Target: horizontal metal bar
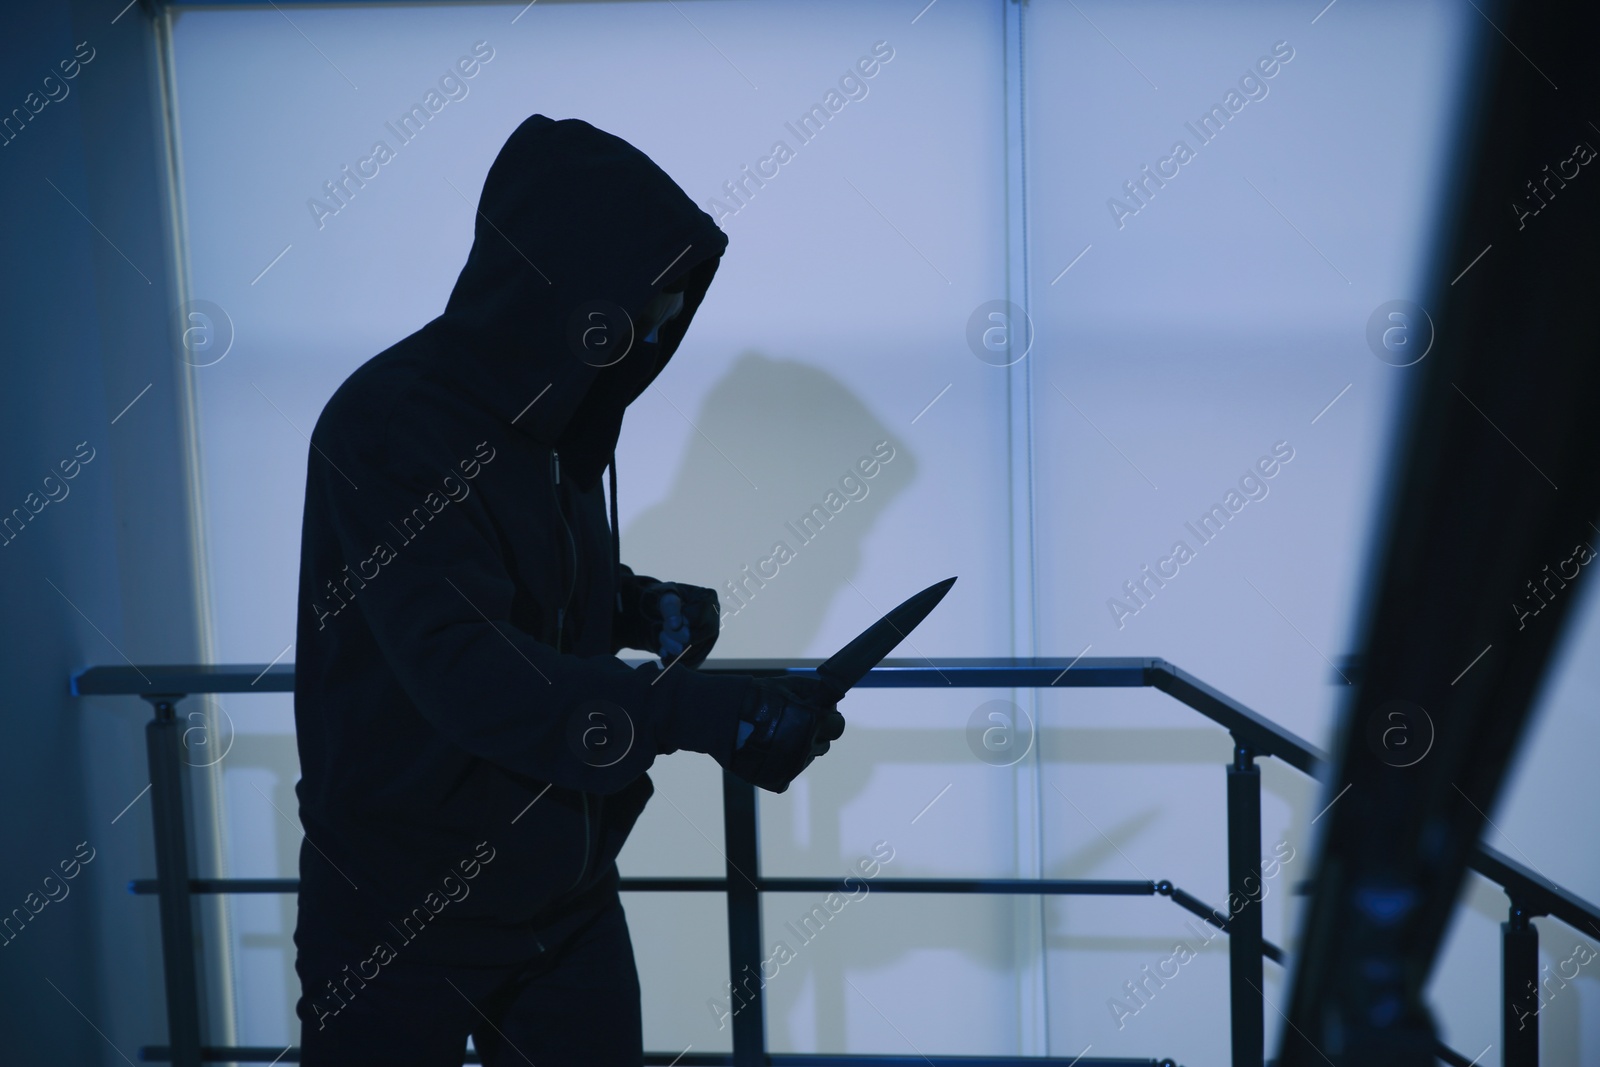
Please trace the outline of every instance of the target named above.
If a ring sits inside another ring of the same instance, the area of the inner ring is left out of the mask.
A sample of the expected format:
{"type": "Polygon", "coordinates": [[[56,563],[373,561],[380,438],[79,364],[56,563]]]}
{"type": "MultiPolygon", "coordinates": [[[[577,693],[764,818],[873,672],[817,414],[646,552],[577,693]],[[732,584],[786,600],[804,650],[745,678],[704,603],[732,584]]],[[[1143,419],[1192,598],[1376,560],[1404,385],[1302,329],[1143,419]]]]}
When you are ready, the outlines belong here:
{"type": "Polygon", "coordinates": [[[77,696],[100,695],[159,695],[179,696],[198,694],[293,692],[295,664],[222,665],[94,666],[79,672],[71,677],[71,693],[77,696]]]}
{"type": "MultiPolygon", "coordinates": [[[[189,893],[197,894],[296,894],[299,888],[299,878],[256,879],[194,878],[189,881],[189,893]]],[[[157,895],[159,891],[158,881],[154,879],[137,879],[127,882],[128,893],[135,895],[157,895]]]]}
{"type": "MultiPolygon", "coordinates": [[[[757,890],[772,893],[859,893],[863,885],[870,891],[897,893],[1146,896],[1156,894],[1154,881],[1013,879],[957,879],[923,878],[870,879],[852,878],[757,878],[757,890]]],[[[198,878],[189,880],[191,894],[293,894],[299,891],[299,878],[254,879],[198,878]]],[[[622,892],[727,892],[726,878],[671,877],[633,878],[621,877],[619,887],[622,892]]],[[[156,895],[159,883],[151,878],[128,882],[129,892],[138,895],[156,895]]]]}
{"type": "MultiPolygon", "coordinates": [[[[1171,1059],[1133,1058],[1092,1058],[989,1056],[915,1056],[848,1054],[794,1054],[768,1053],[764,1060],[773,1067],[979,1067],[1162,1067],[1177,1067],[1171,1059]]],[[[300,1047],[281,1048],[268,1046],[204,1046],[201,1050],[202,1062],[275,1063],[300,1063],[300,1047]]],[[[734,1062],[730,1053],[665,1052],[646,1051],[643,1062],[651,1067],[726,1067],[734,1062]]],[[[171,1062],[170,1046],[141,1046],[138,1057],[144,1062],[171,1062]]],[[[483,1061],[476,1052],[467,1052],[463,1063],[479,1064],[483,1061]]]]}
{"type": "Polygon", "coordinates": [[[952,894],[1080,895],[1093,896],[1147,896],[1155,894],[1155,883],[1148,881],[1023,879],[960,879],[952,878],[834,879],[761,877],[756,880],[760,891],[771,893],[855,893],[865,886],[872,892],[952,894]]]}
{"type": "MultiPolygon", "coordinates": [[[[935,661],[923,659],[887,659],[871,670],[856,688],[1073,688],[1142,687],[1152,684],[1147,673],[1159,660],[1144,657],[1056,658],[1000,658],[959,658],[935,661]]],[[[77,673],[70,680],[73,695],[167,695],[293,692],[294,664],[273,665],[207,665],[93,666],[77,673]]],[[[717,675],[739,674],[776,675],[813,672],[822,659],[711,659],[698,668],[701,673],[717,675]]],[[[644,660],[624,660],[634,666],[644,660]]]]}
{"type": "MultiPolygon", "coordinates": [[[[297,1045],[286,1048],[266,1046],[206,1046],[201,1049],[201,1061],[209,1063],[233,1062],[238,1063],[299,1063],[301,1058],[301,1050],[297,1045]]],[[[645,1051],[643,1063],[652,1067],[675,1064],[679,1067],[721,1067],[733,1063],[729,1054],[687,1052],[681,1053],[645,1051]]],[[[171,1062],[170,1046],[142,1046],[139,1051],[139,1059],[144,1062],[171,1062]]],[[[463,1064],[482,1064],[481,1056],[475,1050],[464,1053],[463,1064]]],[[[1044,1063],[1054,1061],[1034,1061],[1044,1063]]]]}
{"type": "Polygon", "coordinates": [[[1035,1067],[1054,1065],[1065,1067],[1177,1067],[1170,1059],[1128,1058],[977,1056],[921,1056],[846,1054],[768,1054],[767,1062],[775,1067],[925,1067],[1035,1067]]]}
{"type": "MultiPolygon", "coordinates": [[[[190,892],[198,894],[298,894],[300,882],[298,878],[197,878],[190,881],[190,892]]],[[[620,885],[621,891],[642,892],[727,892],[727,879],[716,877],[657,877],[653,878],[621,878],[620,885]]],[[[128,892],[137,895],[155,895],[158,891],[158,882],[153,879],[140,879],[128,882],[128,892]]]]}
{"type": "MultiPolygon", "coordinates": [[[[1047,688],[1156,687],[1228,730],[1236,740],[1263,755],[1275,756],[1315,778],[1332,764],[1327,753],[1163,659],[1149,657],[1055,658],[1019,658],[891,659],[883,661],[859,684],[859,688],[1047,688]]],[[[294,681],[294,664],[261,665],[93,666],[72,676],[71,687],[74,695],[181,695],[205,693],[292,692],[294,681]]],[[[1551,882],[1527,867],[1480,843],[1468,860],[1472,868],[1499,885],[1534,914],[1554,916],[1577,930],[1600,928],[1600,907],[1551,882]]],[[[770,675],[811,672],[821,661],[806,659],[712,659],[699,668],[704,673],[770,675]]],[[[290,892],[285,889],[196,890],[200,892],[290,892]]]]}

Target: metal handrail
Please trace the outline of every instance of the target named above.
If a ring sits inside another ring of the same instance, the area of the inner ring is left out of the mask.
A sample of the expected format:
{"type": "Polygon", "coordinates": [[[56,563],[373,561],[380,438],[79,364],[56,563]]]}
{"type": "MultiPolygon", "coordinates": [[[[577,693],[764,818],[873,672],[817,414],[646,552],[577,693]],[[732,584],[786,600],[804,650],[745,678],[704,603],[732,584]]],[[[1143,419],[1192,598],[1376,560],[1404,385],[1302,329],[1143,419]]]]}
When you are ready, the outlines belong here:
{"type": "MultiPolygon", "coordinates": [[[[157,714],[147,728],[155,816],[158,878],[129,882],[130,891],[160,897],[171,1045],[143,1048],[143,1057],[194,1067],[206,1061],[270,1062],[265,1049],[200,1045],[191,901],[196,893],[295,893],[299,880],[195,878],[189,873],[176,702],[189,695],[293,692],[294,665],[95,666],[72,676],[73,695],[136,695],[152,703],[157,714]]],[[[1028,658],[887,659],[860,682],[858,688],[1157,688],[1229,731],[1236,746],[1228,770],[1229,886],[1259,881],[1260,802],[1257,757],[1273,756],[1315,778],[1332,766],[1329,754],[1163,659],[1146,657],[1028,658]]],[[[1261,1067],[1264,1025],[1260,969],[1262,957],[1283,963],[1283,951],[1262,937],[1260,908],[1227,916],[1166,881],[899,878],[875,880],[874,887],[894,892],[1074,895],[1161,895],[1229,934],[1234,1067],[1261,1067]]],[[[724,812],[729,874],[721,878],[622,878],[624,891],[724,892],[729,898],[730,974],[761,963],[759,897],[762,892],[829,892],[844,886],[839,879],[743,877],[759,869],[754,787],[724,774],[724,812]]],[[[785,1065],[990,1064],[1172,1065],[1172,1060],[855,1056],[770,1054],[765,1049],[764,1006],[758,989],[734,1019],[734,1052],[677,1059],[680,1064],[785,1065]]],[[[1528,937],[1530,916],[1550,915],[1575,928],[1600,927],[1600,908],[1480,842],[1468,860],[1471,867],[1506,890],[1520,937],[1528,937]]],[[[707,660],[701,673],[774,675],[810,673],[821,660],[781,659],[707,660]]],[[[1449,1064],[1468,1061],[1442,1044],[1437,1054],[1449,1064]]],[[[672,1053],[647,1053],[646,1063],[672,1063],[672,1053]]],[[[295,1063],[298,1050],[271,1053],[295,1063]]],[[[1520,981],[1507,963],[1502,982],[1520,981]]]]}

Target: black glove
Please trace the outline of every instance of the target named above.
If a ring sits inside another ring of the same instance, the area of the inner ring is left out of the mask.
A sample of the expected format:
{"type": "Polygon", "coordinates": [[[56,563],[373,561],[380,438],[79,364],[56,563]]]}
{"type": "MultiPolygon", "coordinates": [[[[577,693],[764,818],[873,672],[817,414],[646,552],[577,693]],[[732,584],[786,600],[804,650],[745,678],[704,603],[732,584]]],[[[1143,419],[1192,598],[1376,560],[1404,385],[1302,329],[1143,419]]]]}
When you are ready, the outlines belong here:
{"type": "Polygon", "coordinates": [[[818,756],[826,753],[844,731],[845,721],[819,679],[807,677],[756,678],[746,706],[741,715],[734,750],[724,766],[734,775],[761,788],[780,794],[818,756]]]}
{"type": "Polygon", "coordinates": [[[719,636],[720,606],[715,590],[681,583],[661,582],[647,576],[634,576],[629,572],[619,589],[623,606],[615,627],[619,640],[618,647],[636,648],[655,653],[670,662],[681,655],[681,665],[693,668],[704,662],[719,636]]]}
{"type": "Polygon", "coordinates": [[[663,582],[645,586],[641,592],[641,608],[651,625],[656,641],[654,651],[668,661],[681,656],[681,665],[693,668],[704,662],[719,636],[720,606],[717,594],[712,589],[674,582],[663,582]]]}

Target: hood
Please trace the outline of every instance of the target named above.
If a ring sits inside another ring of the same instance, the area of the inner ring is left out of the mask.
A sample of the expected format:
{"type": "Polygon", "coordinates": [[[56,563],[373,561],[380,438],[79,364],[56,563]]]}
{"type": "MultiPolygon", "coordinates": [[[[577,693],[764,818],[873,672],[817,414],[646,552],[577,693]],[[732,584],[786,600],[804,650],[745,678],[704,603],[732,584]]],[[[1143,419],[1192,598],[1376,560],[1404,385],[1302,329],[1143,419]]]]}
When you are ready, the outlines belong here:
{"type": "Polygon", "coordinates": [[[625,408],[648,387],[677,349],[717,269],[728,238],[664,171],[632,145],[583,121],[533,115],[512,132],[487,174],[478,206],[473,246],[442,315],[429,324],[445,364],[432,369],[447,387],[465,390],[481,407],[562,454],[562,467],[584,489],[596,484],[615,450],[625,408]],[[648,343],[628,326],[660,292],[682,289],[683,309],[648,343]]]}

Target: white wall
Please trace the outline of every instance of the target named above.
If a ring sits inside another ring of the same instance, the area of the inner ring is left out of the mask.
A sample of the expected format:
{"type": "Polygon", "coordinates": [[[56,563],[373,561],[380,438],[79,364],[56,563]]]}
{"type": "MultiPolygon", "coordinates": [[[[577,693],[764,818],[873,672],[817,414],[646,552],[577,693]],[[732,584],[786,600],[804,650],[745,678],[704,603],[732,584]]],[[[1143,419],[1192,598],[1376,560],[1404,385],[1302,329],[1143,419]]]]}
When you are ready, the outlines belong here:
{"type": "MultiPolygon", "coordinates": [[[[1486,23],[1470,7],[1441,3],[1331,5],[1031,4],[1032,311],[1038,333],[1037,392],[1041,643],[1054,654],[1161,654],[1324,748],[1331,748],[1344,690],[1328,683],[1342,654],[1360,649],[1353,627],[1398,409],[1411,373],[1376,359],[1365,339],[1368,316],[1386,300],[1422,300],[1439,278],[1431,241],[1460,171],[1454,143],[1468,48],[1486,23]],[[1185,530],[1279,440],[1296,455],[1209,545],[1185,530]],[[1281,41],[1294,52],[1207,144],[1188,129],[1281,41]],[[1106,603],[1182,539],[1196,556],[1121,625],[1106,603]],[[1195,156],[1139,207],[1122,188],[1182,139],[1195,156]],[[1130,217],[1107,207],[1112,196],[1140,209],[1130,217]]],[[[1045,791],[1045,831],[1061,875],[1171,878],[1214,903],[1223,899],[1223,771],[1229,741],[1147,695],[1092,694],[1057,699],[1072,728],[1045,754],[1060,762],[1049,777],[1083,812],[1045,791]],[[1165,753],[1170,767],[1139,766],[1134,742],[1165,753]],[[1109,849],[1090,819],[1122,849],[1109,849]]],[[[1119,1030],[1106,1000],[1185,937],[1181,913],[1067,898],[1051,908],[1052,1030],[1107,1055],[1173,1055],[1191,1062],[1223,1062],[1226,1030],[1204,1022],[1226,1016],[1226,948],[1220,938],[1119,1030]]],[[[1592,606],[1575,630],[1532,730],[1488,842],[1593,900],[1600,897],[1600,854],[1559,827],[1596,804],[1576,786],[1580,759],[1598,740],[1582,694],[1593,692],[1592,652],[1600,619],[1592,606]]],[[[1505,896],[1473,874],[1431,990],[1444,1039],[1481,1063],[1499,1062],[1498,922],[1505,918],[1505,896]]],[[[1286,767],[1264,769],[1263,852],[1282,840],[1299,849],[1281,888],[1308,877],[1313,818],[1331,798],[1286,767]]],[[[1548,1062],[1588,1062],[1600,1041],[1600,990],[1588,975],[1542,1014],[1548,1062]]],[[[1292,948],[1301,911],[1282,891],[1266,907],[1267,937],[1292,948]]],[[[1551,965],[1569,957],[1575,932],[1541,921],[1551,965]]],[[[1283,1006],[1287,971],[1268,962],[1266,996],[1283,1006]]],[[[1269,1048],[1283,1022],[1268,1009],[1269,1048]]]]}
{"type": "MultiPolygon", "coordinates": [[[[898,450],[877,483],[728,623],[722,655],[823,655],[904,594],[951,573],[962,580],[916,640],[926,655],[1162,655],[1326,747],[1341,697],[1329,662],[1356,648],[1351,617],[1406,372],[1375,359],[1363,337],[1373,307],[1421,292],[1450,155],[1463,48],[1477,16],[1444,3],[1312,5],[1032,4],[1026,7],[1026,174],[1006,173],[1005,3],[699,2],[304,9],[184,12],[174,34],[194,294],[226,307],[238,332],[232,352],[198,374],[215,647],[221,661],[267,662],[291,642],[305,439],[323,401],[353,367],[438,313],[466,253],[480,180],[506,135],[529,113],[579,117],[630,139],[703,203],[757,159],[878,40],[895,49],[878,76],[725,225],[731,248],[687,345],[628,418],[619,458],[625,559],[646,572],[722,588],[878,439],[898,450]],[[305,202],[480,39],[496,56],[348,205],[319,228],[305,202]],[[1106,605],[1279,440],[1295,450],[1269,489],[1120,629],[1106,605]],[[1120,229],[1105,204],[1281,40],[1295,55],[1190,164],[1120,229]],[[1010,523],[1030,506],[1010,493],[1007,451],[1029,428],[1007,418],[1007,388],[1030,374],[1037,584],[1014,604],[1010,523]],[[976,359],[964,336],[975,308],[1008,292],[1025,294],[1037,333],[1032,354],[1009,370],[976,359]],[[1028,280],[1008,275],[1007,199],[1026,181],[1028,280]],[[1036,643],[1013,645],[1013,624],[1037,616],[1036,643]]],[[[848,739],[787,795],[763,800],[764,868],[771,873],[833,873],[884,839],[896,850],[886,874],[1166,878],[1222,904],[1224,734],[1156,693],[1049,694],[1039,748],[1019,769],[974,760],[964,730],[975,707],[1005,692],[855,694],[848,739]]],[[[1221,1062],[1227,1047],[1222,941],[1120,1030],[1106,1001],[1183,933],[1182,913],[1162,900],[907,899],[878,894],[840,914],[841,937],[807,946],[768,988],[773,1049],[931,1052],[1097,1054],[1221,1062]]],[[[630,896],[651,1048],[727,1048],[705,1003],[725,975],[725,925],[716,900],[630,896]]],[[[224,764],[231,875],[292,873],[298,835],[261,797],[292,811],[296,765],[287,697],[226,701],[239,738],[224,764]]],[[[720,873],[718,773],[703,757],[670,757],[652,772],[660,789],[623,859],[626,874],[720,873]]],[[[1553,877],[1600,898],[1595,851],[1564,845],[1547,821],[1553,763],[1574,752],[1575,681],[1549,699],[1500,823],[1553,877]]],[[[235,901],[240,1040],[257,1045],[293,1040],[292,899],[235,901]]],[[[1471,895],[1434,988],[1447,1037],[1469,1056],[1498,1035],[1490,1011],[1497,985],[1493,892],[1471,895]]],[[[1268,937],[1292,945],[1291,884],[1309,876],[1309,821],[1325,801],[1314,782],[1271,762],[1264,770],[1264,852],[1283,839],[1298,849],[1267,909],[1268,937]]],[[[1546,1015],[1545,1027],[1597,1040],[1593,979],[1546,1015]]],[[[776,895],[766,903],[770,937],[814,901],[776,895]]],[[[1282,1002],[1282,972],[1269,962],[1267,996],[1282,1002]]]]}

